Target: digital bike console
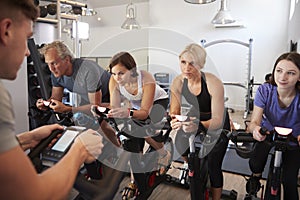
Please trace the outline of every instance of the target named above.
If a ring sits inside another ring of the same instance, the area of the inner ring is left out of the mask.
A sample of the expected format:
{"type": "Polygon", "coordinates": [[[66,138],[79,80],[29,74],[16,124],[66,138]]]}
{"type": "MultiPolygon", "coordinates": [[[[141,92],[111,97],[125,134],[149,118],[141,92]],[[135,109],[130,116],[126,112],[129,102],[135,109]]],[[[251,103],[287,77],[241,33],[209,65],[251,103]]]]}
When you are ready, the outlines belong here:
{"type": "Polygon", "coordinates": [[[51,166],[55,163],[59,161],[67,152],[72,144],[77,135],[78,135],[85,129],[82,129],[82,127],[75,128],[77,127],[67,127],[62,133],[61,137],[57,138],[57,140],[53,146],[45,148],[42,152],[41,157],[42,155],[42,163],[46,166],[51,166]]]}

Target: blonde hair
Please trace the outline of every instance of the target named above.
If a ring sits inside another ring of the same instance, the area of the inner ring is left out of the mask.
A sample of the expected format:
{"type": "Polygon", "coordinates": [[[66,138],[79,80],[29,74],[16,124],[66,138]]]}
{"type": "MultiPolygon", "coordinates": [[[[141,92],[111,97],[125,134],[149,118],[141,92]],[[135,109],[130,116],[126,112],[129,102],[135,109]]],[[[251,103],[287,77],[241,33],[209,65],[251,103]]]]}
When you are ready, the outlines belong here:
{"type": "Polygon", "coordinates": [[[194,64],[200,66],[201,70],[204,66],[206,61],[206,54],[207,56],[205,49],[201,46],[195,43],[192,43],[185,47],[185,49],[180,53],[179,57],[180,59],[182,55],[187,53],[187,54],[191,55],[194,60],[193,59],[194,64]]]}

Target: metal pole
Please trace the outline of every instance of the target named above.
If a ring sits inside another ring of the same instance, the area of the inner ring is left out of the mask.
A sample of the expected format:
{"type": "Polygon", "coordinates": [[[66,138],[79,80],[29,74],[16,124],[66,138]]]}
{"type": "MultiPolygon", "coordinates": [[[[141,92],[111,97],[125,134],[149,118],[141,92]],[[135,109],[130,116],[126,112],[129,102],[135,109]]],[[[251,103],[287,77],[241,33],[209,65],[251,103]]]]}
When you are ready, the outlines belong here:
{"type": "Polygon", "coordinates": [[[57,18],[57,39],[60,40],[61,40],[61,5],[60,0],[57,0],[57,10],[56,14],[57,18]]]}

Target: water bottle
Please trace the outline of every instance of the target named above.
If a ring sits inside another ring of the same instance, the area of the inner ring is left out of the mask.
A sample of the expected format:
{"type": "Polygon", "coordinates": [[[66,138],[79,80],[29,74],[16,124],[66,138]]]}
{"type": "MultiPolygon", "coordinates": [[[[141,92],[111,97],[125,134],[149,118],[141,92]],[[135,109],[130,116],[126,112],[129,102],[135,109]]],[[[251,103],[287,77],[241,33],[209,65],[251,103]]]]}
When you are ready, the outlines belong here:
{"type": "Polygon", "coordinates": [[[98,130],[99,129],[99,125],[98,120],[84,113],[80,112],[76,112],[73,116],[73,118],[75,125],[84,127],[89,128],[94,130],[98,130]]]}

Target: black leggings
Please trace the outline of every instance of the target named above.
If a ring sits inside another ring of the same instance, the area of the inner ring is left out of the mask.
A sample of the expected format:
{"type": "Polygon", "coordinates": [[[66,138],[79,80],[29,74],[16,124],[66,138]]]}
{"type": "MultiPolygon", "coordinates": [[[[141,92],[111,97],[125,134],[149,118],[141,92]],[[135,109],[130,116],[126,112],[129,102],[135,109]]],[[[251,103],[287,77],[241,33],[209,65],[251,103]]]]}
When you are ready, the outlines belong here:
{"type": "MultiPolygon", "coordinates": [[[[166,99],[161,99],[154,101],[153,106],[149,115],[149,117],[153,123],[156,123],[160,121],[165,117],[166,111],[168,107],[169,101],[169,99],[165,98],[166,99]]],[[[138,141],[139,145],[139,151],[143,151],[144,146],[145,142],[145,139],[143,138],[136,138],[135,142],[136,141],[138,141]]],[[[161,141],[161,135],[151,137],[156,141],[161,141]]],[[[146,131],[143,129],[139,129],[139,131],[146,131]]],[[[147,133],[143,134],[146,135],[146,134],[147,133]]]]}
{"type": "MultiPolygon", "coordinates": [[[[282,163],[282,182],[284,190],[284,199],[287,200],[297,200],[299,199],[298,188],[297,190],[298,173],[300,165],[300,150],[298,149],[296,150],[287,150],[287,151],[283,153],[282,163]]],[[[249,165],[252,172],[255,173],[262,173],[266,164],[268,158],[269,152],[272,147],[266,142],[258,142],[255,147],[253,154],[249,161],[249,165]]]]}
{"type": "Polygon", "coordinates": [[[167,107],[168,109],[169,99],[165,98],[166,99],[161,99],[154,101],[154,102],[153,106],[149,115],[150,118],[153,123],[156,123],[162,120],[166,113],[167,107]]]}
{"type": "MultiPolygon", "coordinates": [[[[228,139],[224,132],[222,132],[217,142],[211,151],[208,155],[208,172],[209,174],[211,187],[218,188],[223,187],[223,183],[222,164],[227,148],[228,144],[228,139]]],[[[189,152],[189,145],[188,136],[186,136],[190,134],[185,133],[182,130],[178,131],[175,139],[176,149],[181,156],[187,156],[189,152]]]]}

